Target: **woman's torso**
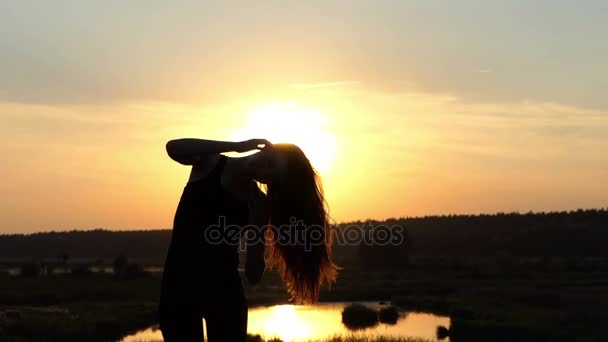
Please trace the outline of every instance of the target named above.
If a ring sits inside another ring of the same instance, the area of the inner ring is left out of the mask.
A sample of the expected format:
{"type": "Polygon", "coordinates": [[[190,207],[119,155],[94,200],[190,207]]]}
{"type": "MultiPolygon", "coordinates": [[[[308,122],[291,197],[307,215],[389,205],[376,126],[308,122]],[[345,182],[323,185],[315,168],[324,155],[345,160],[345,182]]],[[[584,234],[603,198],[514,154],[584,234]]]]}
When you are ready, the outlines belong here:
{"type": "Polygon", "coordinates": [[[163,287],[169,287],[184,291],[189,287],[199,291],[204,289],[223,288],[239,279],[237,270],[239,261],[238,252],[240,229],[247,224],[248,212],[246,203],[238,200],[234,195],[223,188],[221,182],[221,176],[227,157],[220,155],[216,165],[210,173],[204,177],[196,180],[191,180],[184,188],[175,214],[171,241],[165,265],[163,287]]]}

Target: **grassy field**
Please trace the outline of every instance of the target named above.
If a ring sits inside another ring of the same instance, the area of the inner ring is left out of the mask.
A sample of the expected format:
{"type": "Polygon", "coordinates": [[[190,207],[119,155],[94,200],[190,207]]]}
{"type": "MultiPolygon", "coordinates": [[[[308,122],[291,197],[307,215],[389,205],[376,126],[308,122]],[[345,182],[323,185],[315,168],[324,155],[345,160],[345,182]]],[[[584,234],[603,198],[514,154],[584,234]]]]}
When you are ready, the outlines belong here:
{"type": "MultiPolygon", "coordinates": [[[[605,311],[608,304],[608,270],[603,259],[570,264],[557,261],[545,261],[535,266],[502,260],[497,260],[474,264],[441,260],[414,260],[409,267],[397,270],[392,269],[347,267],[342,270],[337,284],[330,290],[324,290],[320,298],[325,301],[390,300],[404,311],[424,311],[447,315],[452,318],[451,341],[511,341],[522,340],[545,341],[608,341],[608,332],[602,328],[608,316],[605,311]]],[[[159,275],[149,275],[131,279],[115,279],[110,275],[93,274],[80,276],[46,276],[35,278],[11,277],[5,275],[0,278],[0,341],[111,341],[132,332],[155,323],[159,284],[159,275]]],[[[275,273],[269,271],[260,285],[247,289],[250,305],[284,303],[288,299],[275,273]]]]}

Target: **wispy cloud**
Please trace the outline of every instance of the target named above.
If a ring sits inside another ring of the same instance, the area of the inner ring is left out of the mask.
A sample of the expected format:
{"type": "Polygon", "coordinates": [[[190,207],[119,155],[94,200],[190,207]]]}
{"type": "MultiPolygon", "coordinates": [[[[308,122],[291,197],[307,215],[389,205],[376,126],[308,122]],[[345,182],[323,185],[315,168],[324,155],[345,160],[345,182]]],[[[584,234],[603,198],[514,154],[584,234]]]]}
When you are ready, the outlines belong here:
{"type": "Polygon", "coordinates": [[[354,85],[359,84],[359,81],[333,81],[331,82],[324,82],[302,83],[293,83],[288,85],[289,88],[300,90],[314,89],[323,88],[328,88],[341,87],[350,86],[354,85]]]}

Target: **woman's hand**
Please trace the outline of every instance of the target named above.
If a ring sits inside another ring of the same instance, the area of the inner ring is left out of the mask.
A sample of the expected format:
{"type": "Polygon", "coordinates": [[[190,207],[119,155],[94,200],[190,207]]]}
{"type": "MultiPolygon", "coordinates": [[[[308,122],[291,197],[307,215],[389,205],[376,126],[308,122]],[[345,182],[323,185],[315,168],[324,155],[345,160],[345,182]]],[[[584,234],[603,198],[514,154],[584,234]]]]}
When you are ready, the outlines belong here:
{"type": "Polygon", "coordinates": [[[237,152],[241,153],[246,152],[253,150],[258,150],[264,148],[265,148],[271,145],[271,144],[272,143],[265,139],[251,139],[242,141],[235,143],[234,151],[237,152]]]}

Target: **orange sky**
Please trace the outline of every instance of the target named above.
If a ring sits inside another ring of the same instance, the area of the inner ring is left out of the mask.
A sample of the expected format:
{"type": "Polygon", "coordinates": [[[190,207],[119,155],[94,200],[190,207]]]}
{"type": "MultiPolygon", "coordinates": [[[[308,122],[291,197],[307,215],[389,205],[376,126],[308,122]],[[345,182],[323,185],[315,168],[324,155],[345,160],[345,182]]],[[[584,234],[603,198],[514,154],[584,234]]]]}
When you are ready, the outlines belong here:
{"type": "Polygon", "coordinates": [[[52,5],[0,4],[0,18],[7,29],[1,32],[0,87],[0,152],[5,159],[0,168],[0,233],[96,228],[123,229],[169,228],[189,169],[171,161],[164,153],[165,141],[183,136],[213,139],[268,138],[274,142],[289,141],[301,145],[322,174],[332,216],[338,221],[435,214],[574,209],[606,206],[608,187],[608,104],[605,97],[608,47],[601,44],[607,23],[596,16],[593,8],[571,8],[564,4],[515,2],[494,7],[481,2],[452,8],[444,2],[427,1],[412,5],[379,2],[374,8],[358,3],[346,9],[333,2],[321,10],[303,4],[232,7],[218,3],[207,8],[195,1],[168,9],[157,3],[118,5],[96,8],[59,2],[52,5]],[[589,26],[571,26],[570,15],[585,21],[589,26]],[[521,16],[517,28],[509,18],[515,13],[521,16]]]}
{"type": "Polygon", "coordinates": [[[165,155],[164,142],[175,137],[199,137],[213,139],[236,139],[242,137],[267,137],[276,142],[287,140],[301,145],[322,173],[332,215],[337,221],[411,215],[566,209],[602,206],[608,186],[605,152],[608,143],[600,137],[555,134],[559,127],[581,130],[597,127],[608,128],[607,113],[545,103],[524,102],[497,104],[470,103],[452,96],[412,92],[389,93],[375,92],[359,84],[292,90],[283,98],[249,99],[211,108],[165,103],[122,104],[114,106],[49,106],[2,103],[0,111],[7,113],[1,134],[10,137],[1,148],[9,162],[2,167],[2,229],[7,232],[104,227],[117,229],[161,228],[170,226],[173,214],[189,172],[188,168],[173,162],[165,155]],[[271,120],[278,112],[290,120],[271,120]]]}

